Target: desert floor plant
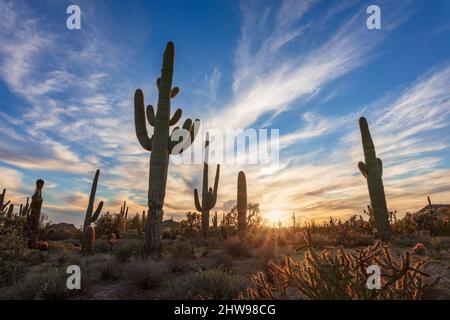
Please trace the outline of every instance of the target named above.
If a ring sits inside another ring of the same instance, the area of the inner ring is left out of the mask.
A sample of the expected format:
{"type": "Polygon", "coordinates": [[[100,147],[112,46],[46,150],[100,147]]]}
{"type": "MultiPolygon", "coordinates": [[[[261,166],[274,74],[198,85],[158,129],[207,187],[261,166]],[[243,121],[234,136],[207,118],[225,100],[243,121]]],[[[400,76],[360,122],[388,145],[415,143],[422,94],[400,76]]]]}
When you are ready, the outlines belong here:
{"type": "Polygon", "coordinates": [[[248,289],[246,293],[247,297],[253,299],[286,299],[289,289],[296,289],[300,297],[317,300],[395,299],[410,300],[421,299],[426,288],[435,284],[438,279],[431,282],[425,282],[424,278],[431,277],[421,270],[427,259],[419,260],[412,264],[410,252],[404,252],[396,262],[388,247],[382,247],[380,240],[374,244],[365,248],[350,253],[341,248],[336,254],[332,254],[330,250],[326,249],[321,252],[315,250],[311,241],[311,235],[307,233],[307,250],[302,261],[285,255],[281,260],[269,262],[266,273],[259,273],[253,277],[253,287],[248,289]],[[381,290],[372,290],[367,288],[367,280],[371,274],[366,272],[369,265],[377,265],[383,270],[381,277],[381,290]]]}
{"type": "Polygon", "coordinates": [[[177,109],[172,117],[170,116],[171,110],[171,99],[175,98],[179,91],[179,87],[172,87],[173,74],[174,68],[174,54],[175,50],[173,42],[169,42],[165,48],[160,78],[157,79],[157,87],[159,92],[157,109],[156,114],[151,104],[146,108],[147,118],[145,114],[144,97],[142,90],[138,89],[135,93],[134,103],[135,117],[135,129],[138,140],[144,149],[151,152],[150,159],[148,198],[148,208],[144,250],[146,254],[154,257],[159,258],[160,254],[161,234],[161,226],[164,214],[163,209],[165,194],[169,161],[169,154],[180,154],[188,148],[192,143],[195,137],[199,127],[199,120],[192,121],[190,118],[185,121],[182,129],[177,127],[169,134],[170,127],[176,124],[181,117],[182,113],[181,109],[177,109]],[[149,137],[146,126],[146,120],[154,127],[153,136],[149,137]]]}

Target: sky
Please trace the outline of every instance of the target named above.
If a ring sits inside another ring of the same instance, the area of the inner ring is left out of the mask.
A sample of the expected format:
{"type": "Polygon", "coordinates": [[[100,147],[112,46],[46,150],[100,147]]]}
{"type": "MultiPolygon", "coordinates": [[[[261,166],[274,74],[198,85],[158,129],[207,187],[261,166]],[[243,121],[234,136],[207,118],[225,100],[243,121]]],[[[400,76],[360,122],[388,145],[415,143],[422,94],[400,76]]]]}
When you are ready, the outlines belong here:
{"type": "MultiPolygon", "coordinates": [[[[159,75],[163,51],[168,40],[176,44],[174,84],[182,89],[171,105],[183,109],[183,118],[200,118],[204,128],[224,131],[229,128],[279,129],[279,165],[275,167],[259,164],[222,164],[216,209],[219,213],[230,209],[236,202],[237,173],[242,169],[247,175],[248,201],[259,203],[264,216],[289,224],[293,210],[301,222],[360,214],[369,202],[366,182],[355,165],[363,156],[357,119],[363,115],[368,119],[377,152],[384,165],[383,176],[388,206],[400,215],[424,207],[427,195],[436,203],[450,203],[450,140],[450,2],[446,0],[353,1],[297,0],[273,1],[117,1],[0,0],[0,188],[7,188],[7,198],[18,205],[31,195],[37,178],[45,179],[43,212],[54,222],[82,223],[95,170],[101,170],[97,201],[105,200],[105,211],[117,212],[125,199],[134,213],[146,209],[150,154],[139,145],[134,132],[133,95],[138,87],[144,91],[146,102],[157,105],[156,79],[159,75]],[[66,27],[67,7],[72,4],[81,7],[81,30],[70,30],[66,27]],[[381,7],[381,30],[368,30],[366,8],[372,4],[381,7]]],[[[202,165],[170,163],[165,202],[165,218],[182,219],[184,212],[194,210],[193,188],[201,188],[202,165]]],[[[216,165],[210,164],[211,182],[216,165]]],[[[201,147],[201,138],[194,143],[201,147]]]]}

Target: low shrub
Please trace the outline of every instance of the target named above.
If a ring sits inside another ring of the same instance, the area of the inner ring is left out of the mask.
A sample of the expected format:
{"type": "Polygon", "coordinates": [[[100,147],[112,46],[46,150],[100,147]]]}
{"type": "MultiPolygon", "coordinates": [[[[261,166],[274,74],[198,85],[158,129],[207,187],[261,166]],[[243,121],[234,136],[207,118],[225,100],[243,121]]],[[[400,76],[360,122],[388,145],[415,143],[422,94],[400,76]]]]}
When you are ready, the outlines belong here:
{"type": "Polygon", "coordinates": [[[146,290],[158,287],[162,282],[164,278],[164,267],[162,263],[158,262],[147,261],[143,260],[144,261],[135,261],[127,265],[125,272],[127,276],[131,283],[141,289],[146,290]]]}
{"type": "Polygon", "coordinates": [[[251,247],[244,241],[238,238],[232,238],[228,240],[227,240],[225,244],[225,249],[226,253],[232,257],[239,258],[243,258],[250,257],[251,255],[251,247]]]}

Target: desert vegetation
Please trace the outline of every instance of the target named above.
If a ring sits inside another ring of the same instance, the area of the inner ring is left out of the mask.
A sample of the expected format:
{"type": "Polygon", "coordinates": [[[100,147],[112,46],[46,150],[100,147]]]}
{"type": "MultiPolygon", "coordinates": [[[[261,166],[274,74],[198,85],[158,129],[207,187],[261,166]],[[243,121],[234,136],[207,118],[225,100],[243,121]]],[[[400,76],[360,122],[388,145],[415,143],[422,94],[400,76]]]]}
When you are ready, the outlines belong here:
{"type": "Polygon", "coordinates": [[[292,225],[270,225],[264,221],[264,213],[257,203],[248,201],[251,196],[244,171],[240,171],[236,179],[236,204],[227,212],[209,214],[215,208],[219,187],[220,165],[217,165],[213,188],[209,186],[208,147],[210,141],[206,138],[201,197],[195,188],[193,204],[186,204],[187,211],[182,221],[164,220],[164,203],[170,154],[178,154],[190,147],[196,137],[199,120],[185,120],[182,128],[176,127],[169,133],[170,128],[180,120],[183,112],[178,108],[171,116],[171,100],[181,91],[172,85],[174,66],[174,44],[169,42],[164,52],[161,76],[157,79],[158,103],[156,112],[150,104],[145,111],[143,91],[135,91],[134,107],[136,136],[141,146],[150,153],[147,211],[130,215],[125,201],[117,213],[102,213],[103,200],[94,205],[100,170],[95,173],[82,228],[63,223],[49,224],[41,212],[45,206],[43,192],[45,181],[38,179],[32,198],[19,207],[9,203],[6,189],[0,195],[0,299],[282,299],[450,299],[450,206],[432,204],[430,197],[427,204],[416,212],[400,215],[388,209],[382,178],[384,165],[377,156],[367,120],[361,117],[359,123],[365,160],[357,165],[367,183],[370,204],[363,211],[345,219],[335,219],[331,211],[329,220],[299,224],[295,212],[292,216],[292,225]],[[69,290],[66,286],[68,265],[78,265],[82,271],[81,290],[69,290]],[[369,278],[368,268],[375,265],[381,269],[380,289],[370,289],[367,285],[369,278]],[[153,136],[147,135],[146,120],[154,129],[153,136]]]}

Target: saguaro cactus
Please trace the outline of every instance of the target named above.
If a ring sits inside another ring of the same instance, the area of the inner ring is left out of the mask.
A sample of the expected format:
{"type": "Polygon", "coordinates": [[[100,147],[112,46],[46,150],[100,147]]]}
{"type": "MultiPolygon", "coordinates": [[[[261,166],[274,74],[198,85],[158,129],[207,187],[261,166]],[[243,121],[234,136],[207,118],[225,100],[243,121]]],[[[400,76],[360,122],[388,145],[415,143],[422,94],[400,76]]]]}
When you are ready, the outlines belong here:
{"type": "Polygon", "coordinates": [[[83,228],[82,252],[87,253],[91,252],[93,245],[95,241],[95,230],[92,225],[98,218],[101,212],[103,205],[103,201],[100,201],[96,210],[93,213],[95,198],[100,171],[101,170],[97,170],[95,174],[90,194],[89,199],[88,205],[85,217],[83,228]]]}
{"type": "Polygon", "coordinates": [[[367,121],[363,116],[359,120],[362,142],[364,152],[365,162],[358,162],[358,168],[367,181],[368,188],[374,219],[376,229],[379,238],[384,241],[388,240],[390,236],[390,231],[389,218],[385,195],[382,177],[383,168],[381,159],[376,157],[375,147],[370,133],[367,121]]]}
{"type": "Polygon", "coordinates": [[[172,88],[174,57],[174,44],[169,41],[164,52],[163,63],[161,72],[161,76],[157,81],[157,87],[159,91],[157,111],[156,116],[152,105],[147,106],[146,112],[149,124],[154,127],[154,132],[152,137],[148,136],[146,125],[146,118],[144,104],[144,97],[143,93],[140,89],[136,90],[134,100],[135,124],[135,129],[138,140],[143,148],[151,152],[150,161],[148,199],[148,209],[144,250],[147,255],[159,257],[161,236],[161,228],[163,217],[163,208],[164,202],[169,160],[169,154],[179,154],[187,149],[192,143],[198,131],[199,125],[199,120],[195,120],[194,124],[190,118],[185,121],[182,129],[175,127],[169,137],[169,128],[177,123],[182,114],[181,109],[177,109],[173,116],[170,118],[171,100],[177,95],[179,91],[178,87],[172,88]]]}
{"type": "Polygon", "coordinates": [[[202,213],[202,233],[204,238],[206,239],[208,235],[209,224],[210,216],[210,210],[215,206],[217,198],[217,193],[218,185],[220,170],[220,166],[221,165],[217,164],[215,179],[214,184],[214,189],[208,187],[208,163],[209,143],[209,139],[207,135],[205,145],[204,165],[203,172],[202,195],[202,201],[200,205],[200,203],[197,189],[194,189],[194,195],[195,205],[197,210],[202,213]]]}
{"type": "Polygon", "coordinates": [[[213,228],[215,228],[215,230],[218,226],[218,217],[217,212],[216,210],[212,219],[213,224],[213,228]]]}
{"type": "Polygon", "coordinates": [[[122,233],[124,233],[126,229],[126,225],[128,214],[128,210],[130,209],[126,206],[126,202],[125,200],[122,208],[121,206],[119,218],[119,231],[122,233]]]}
{"type": "Polygon", "coordinates": [[[45,181],[39,178],[36,182],[36,187],[34,192],[32,196],[30,207],[30,213],[27,218],[27,223],[26,230],[28,241],[28,248],[37,248],[38,233],[39,223],[40,225],[41,210],[43,201],[42,194],[42,189],[45,181]]]}
{"type": "Polygon", "coordinates": [[[244,238],[246,234],[246,221],[247,199],[247,195],[246,178],[244,172],[240,171],[238,175],[237,196],[237,201],[238,221],[238,225],[239,237],[244,238]]]}

